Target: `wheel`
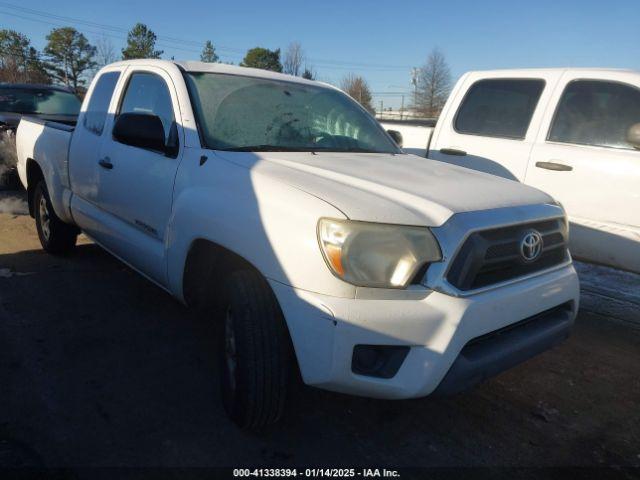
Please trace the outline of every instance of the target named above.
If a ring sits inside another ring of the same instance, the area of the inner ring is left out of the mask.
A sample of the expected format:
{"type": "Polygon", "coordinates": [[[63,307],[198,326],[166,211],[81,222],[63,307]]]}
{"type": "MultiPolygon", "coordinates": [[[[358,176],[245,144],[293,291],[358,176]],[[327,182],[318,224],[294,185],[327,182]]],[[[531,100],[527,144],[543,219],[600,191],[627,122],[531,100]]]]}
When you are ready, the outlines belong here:
{"type": "Polygon", "coordinates": [[[51,204],[45,182],[42,180],[37,185],[34,192],[34,209],[37,233],[41,244],[44,250],[53,254],[61,254],[70,252],[75,246],[77,238],[78,232],[76,228],[63,222],[56,214],[51,204]]]}
{"type": "Polygon", "coordinates": [[[221,387],[224,406],[229,417],[241,428],[258,430],[279,420],[283,411],[288,384],[288,375],[291,363],[291,349],[284,319],[276,299],[267,282],[257,271],[243,270],[232,273],[229,279],[226,310],[225,314],[221,366],[221,387]]]}

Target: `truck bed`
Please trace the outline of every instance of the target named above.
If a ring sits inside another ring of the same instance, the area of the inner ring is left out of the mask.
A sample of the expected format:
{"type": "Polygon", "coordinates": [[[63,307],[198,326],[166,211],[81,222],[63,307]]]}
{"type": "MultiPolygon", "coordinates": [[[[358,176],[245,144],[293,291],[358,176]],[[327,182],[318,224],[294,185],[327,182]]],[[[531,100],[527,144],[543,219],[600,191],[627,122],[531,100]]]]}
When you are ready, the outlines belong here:
{"type": "Polygon", "coordinates": [[[49,195],[54,209],[60,218],[66,219],[68,210],[63,199],[65,191],[70,192],[70,188],[68,172],[68,153],[74,126],[62,123],[50,121],[32,117],[22,117],[16,133],[17,166],[18,172],[21,182],[26,189],[32,188],[36,185],[30,185],[27,165],[31,162],[36,162],[46,181],[49,191],[49,195]]]}

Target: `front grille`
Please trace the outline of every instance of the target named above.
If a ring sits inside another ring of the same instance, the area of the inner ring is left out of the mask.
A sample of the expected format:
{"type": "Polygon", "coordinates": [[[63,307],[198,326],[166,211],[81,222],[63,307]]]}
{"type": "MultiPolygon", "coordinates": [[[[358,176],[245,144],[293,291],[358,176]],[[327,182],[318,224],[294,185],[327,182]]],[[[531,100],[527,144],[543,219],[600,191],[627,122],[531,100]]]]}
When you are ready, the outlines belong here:
{"type": "Polygon", "coordinates": [[[466,291],[484,287],[540,271],[562,263],[567,259],[567,226],[562,218],[538,222],[528,223],[474,232],[466,240],[453,261],[447,275],[447,281],[458,289],[466,291]],[[520,243],[525,234],[532,230],[539,232],[542,238],[542,252],[536,260],[528,262],[521,256],[520,243]]]}

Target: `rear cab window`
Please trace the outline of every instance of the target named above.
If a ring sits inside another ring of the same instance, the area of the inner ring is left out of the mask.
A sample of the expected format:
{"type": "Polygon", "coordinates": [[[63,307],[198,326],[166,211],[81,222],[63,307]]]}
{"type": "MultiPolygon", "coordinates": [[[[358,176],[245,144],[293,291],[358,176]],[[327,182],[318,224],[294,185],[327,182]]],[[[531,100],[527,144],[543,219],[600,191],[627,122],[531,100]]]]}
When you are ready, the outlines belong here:
{"type": "Polygon", "coordinates": [[[541,79],[487,79],[477,81],[470,87],[459,108],[454,120],[454,128],[457,133],[511,139],[524,139],[537,104],[545,86],[545,81],[541,79]]]}
{"type": "Polygon", "coordinates": [[[83,125],[86,130],[98,136],[102,134],[107,116],[109,105],[116,85],[120,75],[120,71],[104,72],[98,79],[95,87],[92,92],[86,112],[84,114],[83,125]]]}

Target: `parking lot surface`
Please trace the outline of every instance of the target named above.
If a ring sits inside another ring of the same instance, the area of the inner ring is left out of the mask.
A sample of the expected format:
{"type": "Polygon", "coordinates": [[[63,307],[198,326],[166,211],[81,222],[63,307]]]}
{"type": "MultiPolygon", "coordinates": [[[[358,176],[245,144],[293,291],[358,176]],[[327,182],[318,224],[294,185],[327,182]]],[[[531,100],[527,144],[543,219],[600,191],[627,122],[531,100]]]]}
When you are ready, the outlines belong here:
{"type": "Polygon", "coordinates": [[[640,331],[635,300],[614,299],[617,307],[608,312],[607,298],[622,290],[607,282],[609,292],[602,297],[595,272],[587,265],[580,270],[589,274],[588,291],[572,337],[562,345],[479,386],[475,390],[449,398],[385,401],[349,397],[300,386],[293,391],[282,423],[258,435],[239,431],[227,420],[218,397],[216,335],[211,319],[196,317],[168,295],[85,239],[72,257],[51,257],[40,250],[32,219],[25,215],[21,198],[4,193],[0,221],[0,465],[61,466],[75,468],[94,466],[244,466],[248,465],[403,466],[640,466],[640,331]]]}

